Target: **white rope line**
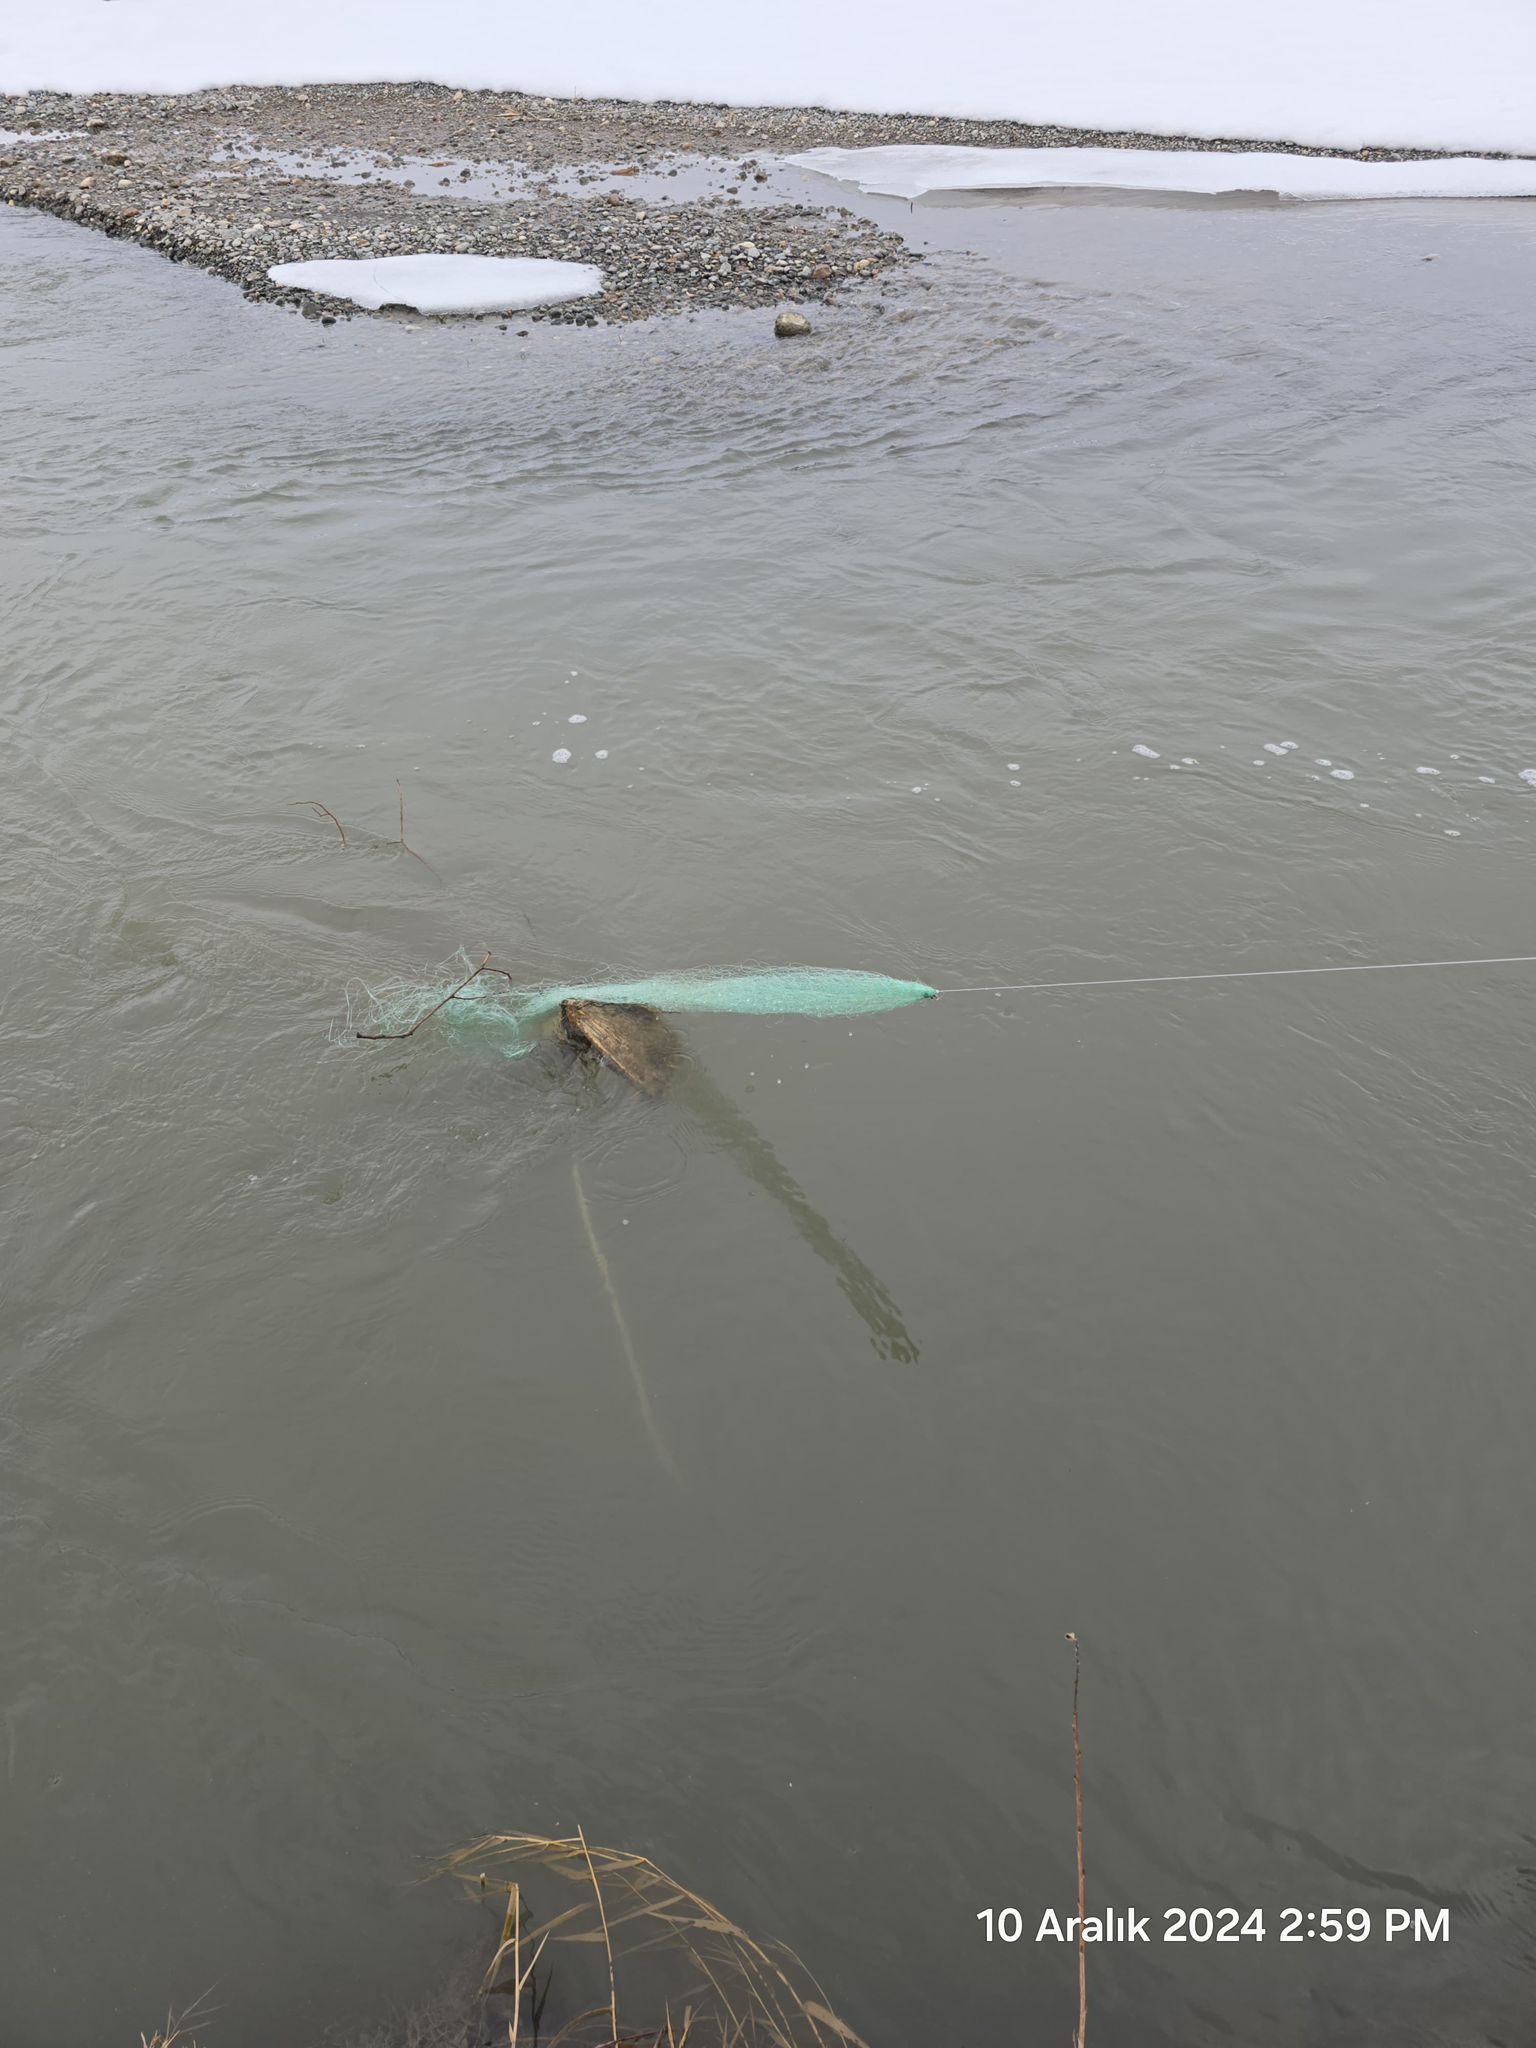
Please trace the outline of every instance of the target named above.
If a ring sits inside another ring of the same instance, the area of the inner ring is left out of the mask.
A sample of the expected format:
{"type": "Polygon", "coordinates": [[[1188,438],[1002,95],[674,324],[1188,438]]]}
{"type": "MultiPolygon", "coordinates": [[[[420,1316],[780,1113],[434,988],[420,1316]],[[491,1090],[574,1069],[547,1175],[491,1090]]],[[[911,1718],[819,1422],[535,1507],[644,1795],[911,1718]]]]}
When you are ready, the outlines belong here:
{"type": "Polygon", "coordinates": [[[938,989],[937,994],[1037,992],[1116,986],[1131,986],[1350,973],[1404,971],[1444,968],[1464,968],[1536,963],[1536,955],[1407,962],[1359,963],[1252,970],[1231,970],[1190,974],[1085,979],[1032,984],[994,985],[938,989]]]}

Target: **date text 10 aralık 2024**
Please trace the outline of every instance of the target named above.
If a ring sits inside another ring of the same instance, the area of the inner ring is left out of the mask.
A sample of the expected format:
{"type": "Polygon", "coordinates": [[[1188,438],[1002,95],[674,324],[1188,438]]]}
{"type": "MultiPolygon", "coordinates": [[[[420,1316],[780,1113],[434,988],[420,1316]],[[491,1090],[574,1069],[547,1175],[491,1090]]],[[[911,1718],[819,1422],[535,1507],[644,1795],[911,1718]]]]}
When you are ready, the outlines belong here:
{"type": "MultiPolygon", "coordinates": [[[[1389,1908],[1374,1913],[1365,1907],[1307,1909],[1288,1906],[1269,1916],[1261,1909],[1169,1907],[1158,1913],[1143,1913],[1127,1908],[1085,1917],[1081,1924],[1082,1940],[1089,1945],[1144,1943],[1193,1944],[1277,1941],[1281,1943],[1364,1943],[1375,1937],[1390,1943],[1448,1943],[1450,1939],[1449,1909],[1389,1908]]],[[[1026,1938],[1028,1928],[1019,1908],[984,1908],[975,1915],[987,1942],[1017,1943],[1026,1938]]],[[[1076,1943],[1079,1937],[1079,1918],[1047,1909],[1033,1930],[1032,1942],[1076,1943]]]]}

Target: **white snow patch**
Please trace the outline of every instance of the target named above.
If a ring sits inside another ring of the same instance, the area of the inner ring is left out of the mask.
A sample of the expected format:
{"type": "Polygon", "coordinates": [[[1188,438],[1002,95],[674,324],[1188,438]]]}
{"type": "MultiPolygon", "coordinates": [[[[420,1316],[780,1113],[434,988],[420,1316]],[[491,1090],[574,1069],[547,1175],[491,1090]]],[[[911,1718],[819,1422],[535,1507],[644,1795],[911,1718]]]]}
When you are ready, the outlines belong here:
{"type": "Polygon", "coordinates": [[[513,259],[453,254],[425,253],[369,259],[322,259],[271,266],[267,274],[275,282],[347,300],[370,311],[395,303],[432,314],[475,314],[517,310],[594,295],[602,289],[603,273],[593,266],[540,259],[513,259]]]}
{"type": "Polygon", "coordinates": [[[921,112],[1175,135],[1239,136],[1345,149],[1373,143],[1460,150],[1536,148],[1536,9],[1523,0],[1327,0],[1157,0],[1077,0],[1068,8],[1047,0],[948,0],[779,0],[769,23],[753,8],[720,8],[700,0],[573,0],[562,8],[536,8],[483,0],[224,0],[52,0],[0,14],[0,90],[179,92],[232,85],[416,81],[557,95],[921,112]]]}
{"type": "Polygon", "coordinates": [[[808,151],[787,159],[790,164],[854,186],[862,192],[914,199],[939,191],[1024,192],[1079,190],[1323,201],[1481,198],[1536,196],[1536,163],[1460,157],[1408,162],[1370,162],[1267,151],[1233,152],[1097,148],[997,149],[913,144],[808,151]]]}

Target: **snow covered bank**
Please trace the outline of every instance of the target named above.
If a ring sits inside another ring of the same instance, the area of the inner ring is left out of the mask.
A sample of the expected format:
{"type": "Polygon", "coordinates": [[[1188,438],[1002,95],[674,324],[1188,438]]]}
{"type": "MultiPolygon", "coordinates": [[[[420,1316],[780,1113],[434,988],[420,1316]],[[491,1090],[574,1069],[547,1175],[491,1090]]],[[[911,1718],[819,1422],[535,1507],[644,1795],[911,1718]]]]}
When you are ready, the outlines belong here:
{"type": "Polygon", "coordinates": [[[557,95],[917,112],[1158,135],[1261,138],[1346,149],[1374,144],[1472,150],[1536,150],[1536,5],[1516,0],[1114,0],[950,0],[781,0],[770,10],[695,0],[569,0],[559,9],[496,0],[155,0],[42,0],[8,8],[0,25],[0,90],[179,92],[216,85],[429,80],[452,85],[557,95]]]}
{"type": "Polygon", "coordinates": [[[1536,161],[1469,157],[1386,163],[1270,152],[1165,151],[1100,148],[1066,149],[977,149],[931,145],[888,145],[867,148],[814,150],[789,158],[791,165],[830,177],[864,192],[916,199],[927,193],[1088,189],[1310,200],[1507,197],[1536,195],[1536,161]]]}
{"type": "Polygon", "coordinates": [[[484,314],[558,304],[602,291],[602,270],[589,265],[541,259],[509,259],[450,253],[424,253],[371,259],[328,259],[283,263],[270,267],[267,274],[276,284],[304,289],[375,311],[389,305],[403,305],[425,314],[484,314]]]}

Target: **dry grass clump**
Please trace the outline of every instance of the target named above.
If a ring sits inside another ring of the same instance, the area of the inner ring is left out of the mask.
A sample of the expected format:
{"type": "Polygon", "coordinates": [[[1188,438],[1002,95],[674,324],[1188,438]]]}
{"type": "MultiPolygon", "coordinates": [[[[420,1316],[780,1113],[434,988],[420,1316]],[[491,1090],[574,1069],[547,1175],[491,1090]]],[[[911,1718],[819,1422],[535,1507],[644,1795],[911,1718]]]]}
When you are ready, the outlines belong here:
{"type": "Polygon", "coordinates": [[[513,2048],[711,2048],[865,2048],[861,2040],[831,2010],[817,1981],[787,1947],[756,1941],[715,1906],[639,1855],[590,1845],[579,1829],[573,1838],[551,1838],[523,1833],[487,1835],[458,1852],[444,1868],[482,1891],[506,1892],[500,1940],[480,1990],[497,2039],[513,2048]],[[578,1895],[543,1917],[531,1913],[519,1874],[535,1870],[578,1895]]]}
{"type": "Polygon", "coordinates": [[[163,2028],[157,2028],[150,2036],[140,2035],[140,2048],[197,2048],[197,2043],[188,2033],[189,2024],[209,2016],[211,2009],[207,2004],[209,1993],[205,1993],[179,2013],[173,2009],[169,2011],[163,2028]]]}

